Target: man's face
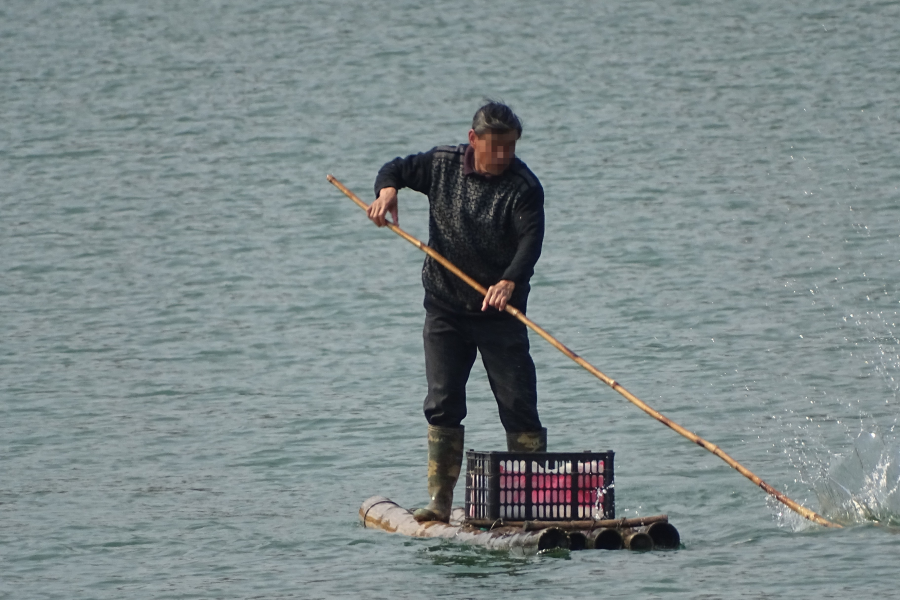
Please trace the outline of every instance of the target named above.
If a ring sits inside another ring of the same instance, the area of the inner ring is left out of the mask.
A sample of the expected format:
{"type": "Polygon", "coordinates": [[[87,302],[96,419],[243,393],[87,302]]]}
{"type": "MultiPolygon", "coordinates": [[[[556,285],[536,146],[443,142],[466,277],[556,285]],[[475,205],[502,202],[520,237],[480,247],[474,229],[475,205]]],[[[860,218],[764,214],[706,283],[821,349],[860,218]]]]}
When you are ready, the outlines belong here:
{"type": "Polygon", "coordinates": [[[500,175],[509,167],[515,155],[516,142],[519,136],[515,130],[499,133],[489,131],[482,135],[476,134],[474,130],[469,130],[469,141],[474,150],[476,170],[488,173],[492,175],[500,175]]]}

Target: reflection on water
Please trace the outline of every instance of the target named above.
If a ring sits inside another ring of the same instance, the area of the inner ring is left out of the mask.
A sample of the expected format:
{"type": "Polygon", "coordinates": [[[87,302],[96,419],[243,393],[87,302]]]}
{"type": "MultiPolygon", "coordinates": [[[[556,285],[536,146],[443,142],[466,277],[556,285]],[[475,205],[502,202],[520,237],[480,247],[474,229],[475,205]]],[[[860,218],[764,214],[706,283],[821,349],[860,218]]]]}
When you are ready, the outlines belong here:
{"type": "MultiPolygon", "coordinates": [[[[450,568],[450,577],[459,578],[486,578],[499,574],[514,576],[524,574],[525,568],[530,562],[531,558],[519,555],[509,551],[492,550],[474,546],[462,545],[445,540],[428,546],[422,550],[428,561],[437,567],[450,568]]],[[[565,555],[558,553],[552,555],[555,557],[569,558],[569,552],[564,550],[565,555]]],[[[410,543],[419,544],[423,542],[418,540],[410,543]]]]}

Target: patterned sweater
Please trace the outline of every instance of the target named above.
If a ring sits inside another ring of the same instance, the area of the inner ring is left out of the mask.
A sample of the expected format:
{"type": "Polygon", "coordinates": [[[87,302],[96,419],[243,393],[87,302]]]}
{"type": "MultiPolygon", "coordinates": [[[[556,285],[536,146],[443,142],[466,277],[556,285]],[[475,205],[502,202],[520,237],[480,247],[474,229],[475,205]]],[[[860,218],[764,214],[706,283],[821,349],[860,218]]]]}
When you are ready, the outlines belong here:
{"type": "MultiPolygon", "coordinates": [[[[430,203],[429,230],[429,245],[482,285],[488,287],[504,279],[513,281],[516,285],[509,304],[525,312],[534,267],[540,255],[544,231],[543,190],[537,178],[517,157],[503,174],[496,176],[486,176],[474,172],[473,152],[467,143],[457,146],[440,146],[426,152],[392,160],[380,169],[375,182],[376,197],[384,187],[409,188],[427,195],[430,203]]],[[[432,303],[442,308],[465,314],[481,314],[482,296],[430,257],[426,257],[422,274],[426,295],[425,305],[432,303]]]]}

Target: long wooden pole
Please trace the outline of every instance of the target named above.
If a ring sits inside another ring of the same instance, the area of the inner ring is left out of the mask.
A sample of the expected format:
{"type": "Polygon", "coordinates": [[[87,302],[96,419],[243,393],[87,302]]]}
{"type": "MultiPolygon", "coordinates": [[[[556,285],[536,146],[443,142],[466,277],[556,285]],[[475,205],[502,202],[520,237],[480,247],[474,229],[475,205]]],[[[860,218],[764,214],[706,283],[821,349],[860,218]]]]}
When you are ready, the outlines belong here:
{"type": "MultiPolygon", "coordinates": [[[[640,400],[613,379],[607,376],[567,347],[511,305],[507,305],[505,311],[514,316],[564,354],[646,413],[676,432],[719,457],[729,465],[779,501],[808,520],[827,527],[840,528],[841,526],[798,504],[768,484],[735,460],[717,446],[675,423],[640,400]]],[[[486,295],[486,288],[464,273],[444,257],[431,248],[388,221],[387,228],[417,247],[430,256],[481,294],[486,295]]],[[[367,204],[330,174],[326,178],[365,211],[368,207],[367,204]]]]}

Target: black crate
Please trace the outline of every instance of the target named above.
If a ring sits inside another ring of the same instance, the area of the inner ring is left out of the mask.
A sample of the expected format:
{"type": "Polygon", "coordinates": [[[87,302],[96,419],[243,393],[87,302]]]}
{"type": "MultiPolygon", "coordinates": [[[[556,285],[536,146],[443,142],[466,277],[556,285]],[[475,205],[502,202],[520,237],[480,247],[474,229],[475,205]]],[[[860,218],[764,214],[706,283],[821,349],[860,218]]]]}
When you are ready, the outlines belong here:
{"type": "Polygon", "coordinates": [[[467,454],[466,499],[465,511],[468,519],[557,520],[614,519],[614,451],[570,453],[551,452],[545,453],[479,452],[470,449],[467,454]]]}

